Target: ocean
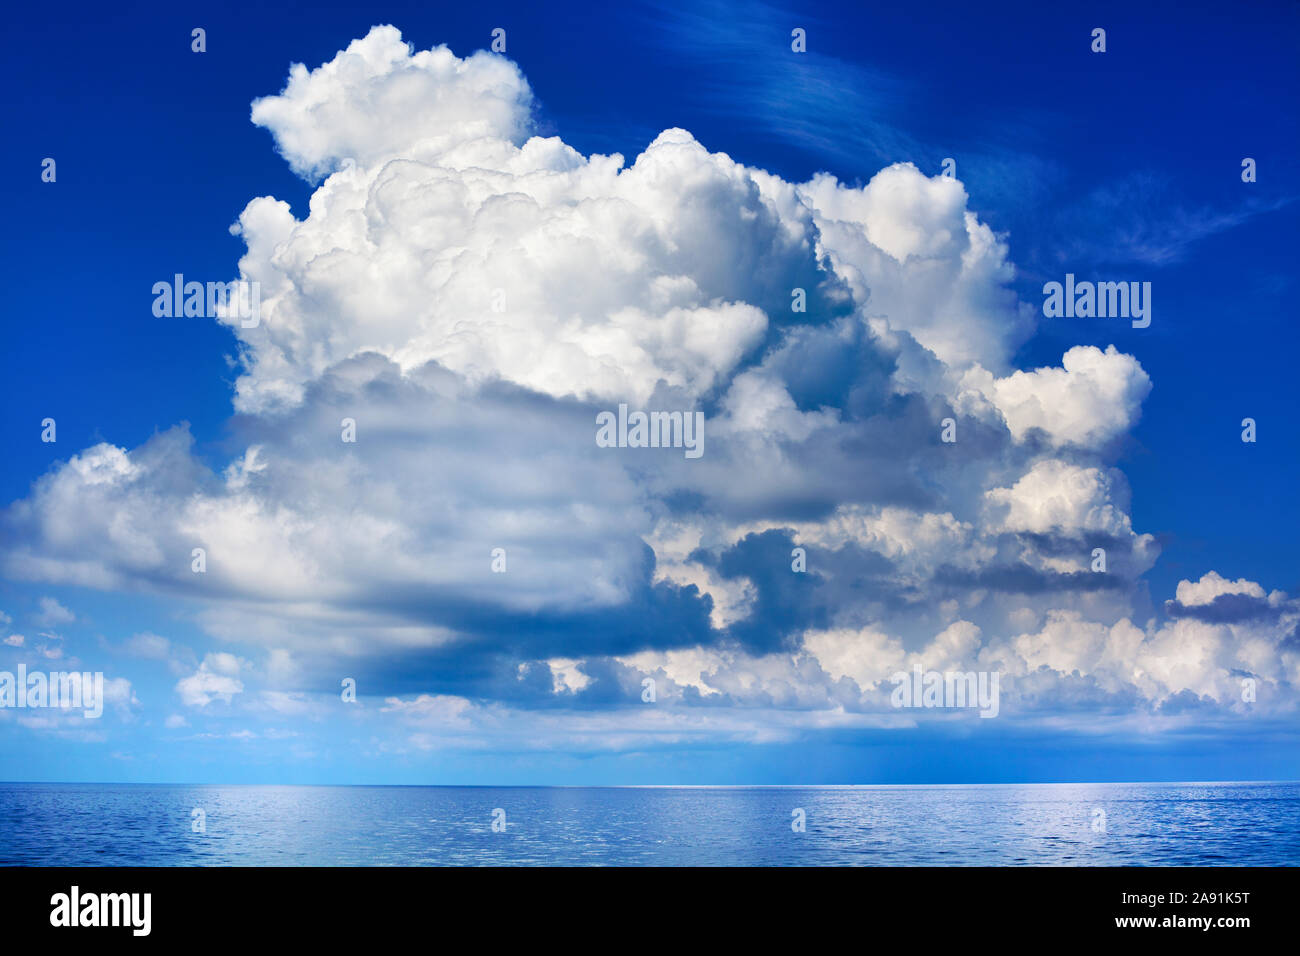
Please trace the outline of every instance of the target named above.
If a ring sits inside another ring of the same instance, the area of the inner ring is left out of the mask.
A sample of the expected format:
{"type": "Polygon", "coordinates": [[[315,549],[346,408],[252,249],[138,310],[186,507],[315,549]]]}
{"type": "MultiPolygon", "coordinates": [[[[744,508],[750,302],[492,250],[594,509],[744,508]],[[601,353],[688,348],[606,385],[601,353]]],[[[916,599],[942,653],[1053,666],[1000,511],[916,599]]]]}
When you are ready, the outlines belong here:
{"type": "Polygon", "coordinates": [[[427,865],[693,866],[836,865],[1028,865],[1043,866],[1235,865],[1300,865],[1300,783],[1177,783],[938,786],[584,788],[0,784],[0,862],[7,865],[288,866],[427,865]]]}

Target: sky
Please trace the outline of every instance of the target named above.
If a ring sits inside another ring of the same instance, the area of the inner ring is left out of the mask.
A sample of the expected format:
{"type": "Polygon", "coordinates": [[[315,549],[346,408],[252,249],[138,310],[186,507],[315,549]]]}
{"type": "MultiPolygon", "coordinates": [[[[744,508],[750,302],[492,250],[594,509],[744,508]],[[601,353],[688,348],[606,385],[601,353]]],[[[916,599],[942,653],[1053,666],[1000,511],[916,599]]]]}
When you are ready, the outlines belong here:
{"type": "Polygon", "coordinates": [[[0,780],[232,783],[621,784],[965,783],[1299,779],[1300,575],[1295,344],[1300,9],[1293,4],[1055,4],[879,6],[635,3],[558,9],[530,4],[235,5],[198,12],[151,4],[16,9],[5,77],[5,413],[0,420],[0,670],[103,672],[105,713],[0,707],[0,780]],[[999,675],[998,712],[896,706],[894,675],[915,670],[999,675]],[[596,422],[620,408],[703,416],[703,451],[601,446],[596,422]],[[1045,286],[1067,278],[1148,288],[1149,318],[1045,315],[1045,286]],[[154,284],[186,281],[258,283],[260,315],[158,316],[154,284]]]}

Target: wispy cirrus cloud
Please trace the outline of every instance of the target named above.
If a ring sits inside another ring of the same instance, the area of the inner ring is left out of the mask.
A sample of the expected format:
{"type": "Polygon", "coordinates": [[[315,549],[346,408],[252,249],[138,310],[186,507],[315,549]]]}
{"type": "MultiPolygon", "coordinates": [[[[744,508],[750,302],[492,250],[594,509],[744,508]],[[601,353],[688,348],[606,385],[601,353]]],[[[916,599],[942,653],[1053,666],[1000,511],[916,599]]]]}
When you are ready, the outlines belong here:
{"type": "Polygon", "coordinates": [[[1179,194],[1177,186],[1168,173],[1148,170],[1133,172],[1117,180],[1099,183],[1061,211],[1054,232],[1054,258],[1063,263],[1164,266],[1184,261],[1196,244],[1210,237],[1239,227],[1255,218],[1283,209],[1300,199],[1300,194],[1260,198],[1250,195],[1229,207],[1200,202],[1179,194]]]}

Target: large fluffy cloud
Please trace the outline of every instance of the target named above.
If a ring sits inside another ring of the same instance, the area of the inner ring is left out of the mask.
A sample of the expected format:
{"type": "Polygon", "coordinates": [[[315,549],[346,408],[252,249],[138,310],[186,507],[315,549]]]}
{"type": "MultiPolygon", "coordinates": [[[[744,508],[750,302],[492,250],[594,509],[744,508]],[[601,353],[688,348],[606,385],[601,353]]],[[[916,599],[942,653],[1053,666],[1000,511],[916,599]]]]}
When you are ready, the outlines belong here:
{"type": "MultiPolygon", "coordinates": [[[[822,714],[776,724],[840,726],[843,715],[885,708],[880,685],[897,668],[995,668],[1018,680],[1018,712],[1055,708],[1078,694],[1102,695],[1119,707],[1158,710],[1180,695],[1228,708],[1241,678],[1262,680],[1282,707],[1296,675],[1294,602],[1276,591],[1266,613],[1232,605],[1233,621],[1206,617],[1225,598],[1265,600],[1258,584],[1211,578],[1179,587],[1173,621],[1159,624],[1140,577],[1158,557],[1153,535],[1136,530],[1110,448],[1136,421],[1151,382],[1136,359],[1111,348],[1072,347],[1057,367],[1016,370],[1011,356],[1033,331],[1033,310],[1015,299],[1007,243],[978,218],[961,183],[899,163],[854,188],[823,174],[796,184],[709,150],[684,129],[665,130],[636,157],[582,155],[557,138],[530,137],[532,92],[517,67],[500,56],[410,50],[393,27],[378,27],[316,70],[295,64],[284,92],[257,100],[252,112],[294,169],[318,184],[304,220],[274,197],[253,198],[239,218],[241,276],[262,285],[261,323],[225,319],[242,344],[233,432],[240,450],[219,473],[200,462],[183,427],[131,449],[100,443],[57,465],[4,513],[3,571],[14,577],[110,589],[147,589],[193,600],[212,636],[295,653],[291,680],[308,683],[339,656],[373,668],[375,683],[426,694],[390,700],[387,712],[412,723],[492,721],[496,706],[617,708],[639,700],[643,678],[660,680],[664,705],[822,714]],[[691,461],[677,449],[599,447],[595,415],[617,407],[706,413],[705,456],[691,461]],[[190,555],[203,547],[208,569],[195,574],[190,555]]],[[[227,658],[209,656],[177,689],[192,707],[248,696],[227,658]]]]}

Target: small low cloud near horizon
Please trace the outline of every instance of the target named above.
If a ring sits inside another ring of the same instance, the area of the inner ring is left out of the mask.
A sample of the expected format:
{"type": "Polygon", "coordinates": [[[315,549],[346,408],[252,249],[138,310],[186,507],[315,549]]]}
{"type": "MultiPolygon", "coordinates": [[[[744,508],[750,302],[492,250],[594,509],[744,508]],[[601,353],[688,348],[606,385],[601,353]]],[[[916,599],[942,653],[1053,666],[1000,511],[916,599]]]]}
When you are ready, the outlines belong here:
{"type": "MultiPolygon", "coordinates": [[[[906,109],[922,93],[900,82],[854,135],[927,153],[845,169],[846,147],[820,112],[809,118],[837,148],[799,161],[775,134],[770,156],[698,112],[624,153],[565,140],[570,90],[533,77],[523,30],[449,46],[382,24],[335,37],[337,52],[291,67],[252,99],[247,151],[266,150],[280,171],[243,195],[227,234],[178,242],[174,268],[133,269],[106,322],[185,328],[172,362],[152,358],[147,336],[113,373],[138,384],[187,354],[202,399],[142,399],[136,384],[102,392],[55,368],[10,433],[40,450],[15,455],[0,523],[0,671],[103,671],[108,687],[103,717],[0,706],[0,778],[14,780],[396,783],[905,783],[1300,777],[1300,575],[1293,546],[1296,404],[1290,379],[1263,374],[1218,336],[1267,335],[1255,348],[1294,356],[1295,331],[1279,309],[1294,300],[1294,274],[1240,249],[1256,227],[1282,237],[1297,215],[1280,157],[1244,182],[1241,164],[1260,144],[1224,146],[1221,192],[1199,196],[1147,153],[1091,182],[1008,116],[990,143],[967,129],[976,179],[965,178],[962,149],[930,158],[939,120],[906,109]],[[184,280],[257,283],[259,316],[156,317],[151,286],[184,280]],[[1126,314],[1045,316],[1042,284],[1068,278],[1146,290],[1149,327],[1126,314]],[[996,706],[899,706],[899,682],[930,673],[996,676],[996,706]],[[641,411],[701,422],[698,450],[596,440],[602,415],[624,423],[641,411]],[[1219,257],[1252,314],[1220,315],[1229,285],[1205,278],[1219,257]],[[1034,216],[1007,176],[1049,209],[1034,216]]],[[[760,97],[771,130],[818,89],[816,70],[866,85],[890,67],[823,50],[811,18],[806,53],[791,48],[798,16],[767,8],[773,58],[797,57],[798,95],[760,97]]],[[[1117,54],[1089,52],[1091,23],[1076,25],[1074,74],[1129,54],[1122,29],[1107,35],[1117,54]]],[[[721,43],[718,20],[662,55],[707,57],[721,43]]],[[[285,36],[258,64],[307,57],[285,36]]],[[[88,173],[69,160],[48,191],[88,173]]],[[[628,110],[628,131],[653,121],[628,110]]]]}

